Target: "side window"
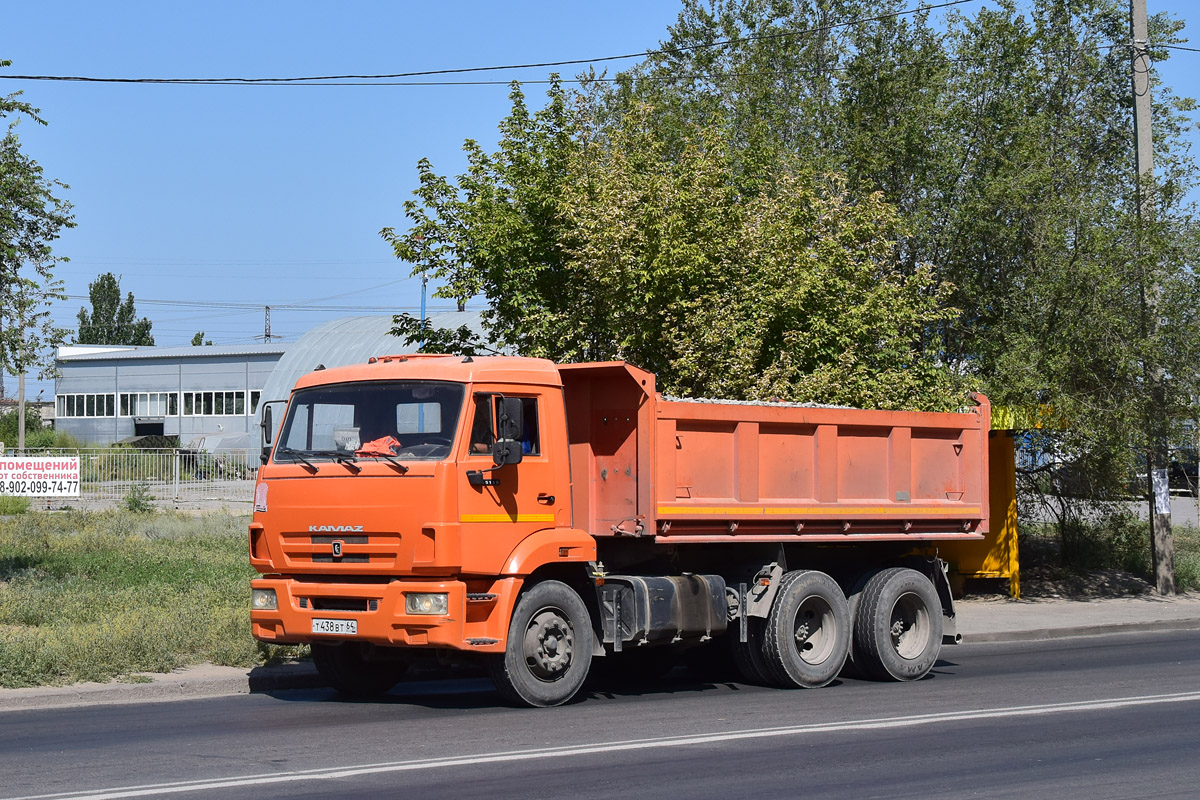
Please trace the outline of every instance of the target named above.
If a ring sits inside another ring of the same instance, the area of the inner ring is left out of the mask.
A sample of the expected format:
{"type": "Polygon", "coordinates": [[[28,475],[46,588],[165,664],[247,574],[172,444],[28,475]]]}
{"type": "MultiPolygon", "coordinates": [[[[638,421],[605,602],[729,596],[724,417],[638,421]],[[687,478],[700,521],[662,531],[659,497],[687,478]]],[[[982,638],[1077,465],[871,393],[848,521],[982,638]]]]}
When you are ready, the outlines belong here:
{"type": "Polygon", "coordinates": [[[521,435],[522,449],[525,455],[540,455],[539,421],[537,411],[537,398],[522,398],[523,431],[521,435]]]}
{"type": "Polygon", "coordinates": [[[493,428],[493,402],[494,394],[475,394],[475,406],[472,421],[469,452],[473,455],[490,454],[492,445],[495,439],[493,428]]]}
{"type": "MultiPolygon", "coordinates": [[[[470,437],[470,453],[474,455],[490,455],[492,446],[495,440],[494,425],[495,416],[498,412],[498,396],[494,394],[482,394],[475,394],[475,406],[470,437]]],[[[523,431],[520,436],[524,455],[540,455],[540,429],[537,410],[538,406],[536,398],[522,398],[523,431]]]]}

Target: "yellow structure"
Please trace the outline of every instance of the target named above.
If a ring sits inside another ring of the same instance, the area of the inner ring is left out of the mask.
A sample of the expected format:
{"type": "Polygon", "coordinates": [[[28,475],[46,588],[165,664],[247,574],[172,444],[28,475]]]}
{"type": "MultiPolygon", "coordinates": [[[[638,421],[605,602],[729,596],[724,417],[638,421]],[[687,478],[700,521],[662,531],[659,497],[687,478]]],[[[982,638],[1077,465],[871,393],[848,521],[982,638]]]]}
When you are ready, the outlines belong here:
{"type": "Polygon", "coordinates": [[[993,430],[989,437],[989,506],[990,530],[983,541],[947,542],[938,546],[939,555],[950,563],[951,577],[964,578],[1008,578],[1012,597],[1020,598],[1019,564],[1018,559],[1015,444],[1012,430],[993,430]]]}

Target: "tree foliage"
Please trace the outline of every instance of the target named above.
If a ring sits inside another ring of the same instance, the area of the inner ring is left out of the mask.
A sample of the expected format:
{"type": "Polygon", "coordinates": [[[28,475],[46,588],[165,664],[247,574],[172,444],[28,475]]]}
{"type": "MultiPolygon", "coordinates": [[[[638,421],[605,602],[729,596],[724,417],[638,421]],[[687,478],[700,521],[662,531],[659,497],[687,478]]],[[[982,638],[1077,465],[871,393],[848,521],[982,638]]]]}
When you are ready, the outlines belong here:
{"type": "Polygon", "coordinates": [[[109,272],[101,275],[89,284],[90,314],[84,306],[78,313],[78,343],[143,346],[154,346],[154,339],[151,332],[152,322],[147,318],[138,319],[132,292],[127,293],[124,300],[121,299],[120,278],[109,272]]]}
{"type": "MultiPolygon", "coordinates": [[[[23,151],[17,125],[22,119],[45,126],[38,109],[20,99],[20,92],[0,97],[0,120],[8,120],[0,144],[0,321],[0,367],[11,374],[24,374],[34,367],[49,368],[51,348],[63,341],[67,332],[52,325],[47,308],[52,301],[63,299],[61,283],[54,278],[53,269],[58,262],[67,260],[54,254],[51,246],[63,229],[74,226],[71,204],[54,195],[68,186],[45,176],[42,167],[23,151]]],[[[0,60],[0,68],[8,67],[11,62],[0,60]]]]}
{"type": "MultiPolygon", "coordinates": [[[[404,208],[412,224],[407,233],[383,230],[397,255],[443,283],[438,295],[463,300],[481,293],[489,300],[484,325],[496,346],[562,361],[625,359],[656,372],[664,390],[678,394],[854,403],[882,407],[943,407],[953,402],[952,377],[925,345],[929,332],[955,316],[927,265],[906,273],[901,269],[897,239],[903,226],[894,209],[877,194],[852,199],[840,175],[813,173],[799,158],[774,166],[771,174],[744,175],[722,129],[692,125],[669,140],[659,134],[645,108],[626,114],[618,126],[603,128],[594,96],[568,96],[555,84],[542,111],[529,114],[522,91],[514,87],[512,114],[502,122],[500,147],[492,155],[468,141],[469,170],[451,182],[421,162],[419,196],[404,208]]],[[[462,332],[437,334],[400,317],[396,331],[428,347],[479,350],[462,332]]]]}

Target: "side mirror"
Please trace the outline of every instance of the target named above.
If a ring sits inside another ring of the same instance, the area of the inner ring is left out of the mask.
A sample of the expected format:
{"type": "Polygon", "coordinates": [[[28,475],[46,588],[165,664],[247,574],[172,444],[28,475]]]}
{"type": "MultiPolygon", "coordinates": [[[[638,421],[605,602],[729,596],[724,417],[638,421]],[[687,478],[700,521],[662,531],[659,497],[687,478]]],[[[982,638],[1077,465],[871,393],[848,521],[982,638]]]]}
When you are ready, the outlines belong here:
{"type": "Polygon", "coordinates": [[[269,459],[273,443],[273,439],[275,432],[275,425],[273,421],[272,405],[282,405],[285,401],[269,401],[262,404],[262,420],[260,424],[261,434],[260,439],[261,443],[260,462],[265,465],[269,459]]]}
{"type": "Polygon", "coordinates": [[[493,461],[497,467],[522,462],[523,450],[520,438],[524,430],[522,401],[518,398],[502,398],[498,399],[497,438],[492,447],[493,461]]]}

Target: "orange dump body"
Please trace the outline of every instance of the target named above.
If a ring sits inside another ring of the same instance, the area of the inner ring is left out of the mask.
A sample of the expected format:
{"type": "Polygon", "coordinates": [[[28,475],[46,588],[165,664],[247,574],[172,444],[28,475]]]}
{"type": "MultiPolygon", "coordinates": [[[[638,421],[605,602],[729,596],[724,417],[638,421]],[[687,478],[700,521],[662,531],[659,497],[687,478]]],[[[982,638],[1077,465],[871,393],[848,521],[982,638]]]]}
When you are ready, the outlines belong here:
{"type": "Polygon", "coordinates": [[[654,391],[654,376],[624,363],[561,365],[567,406],[572,472],[576,477],[572,496],[577,523],[597,536],[654,536],[657,543],[919,541],[982,538],[987,529],[987,436],[990,416],[987,399],[979,395],[969,413],[892,412],[778,403],[759,404],[665,399],[654,391]]]}

